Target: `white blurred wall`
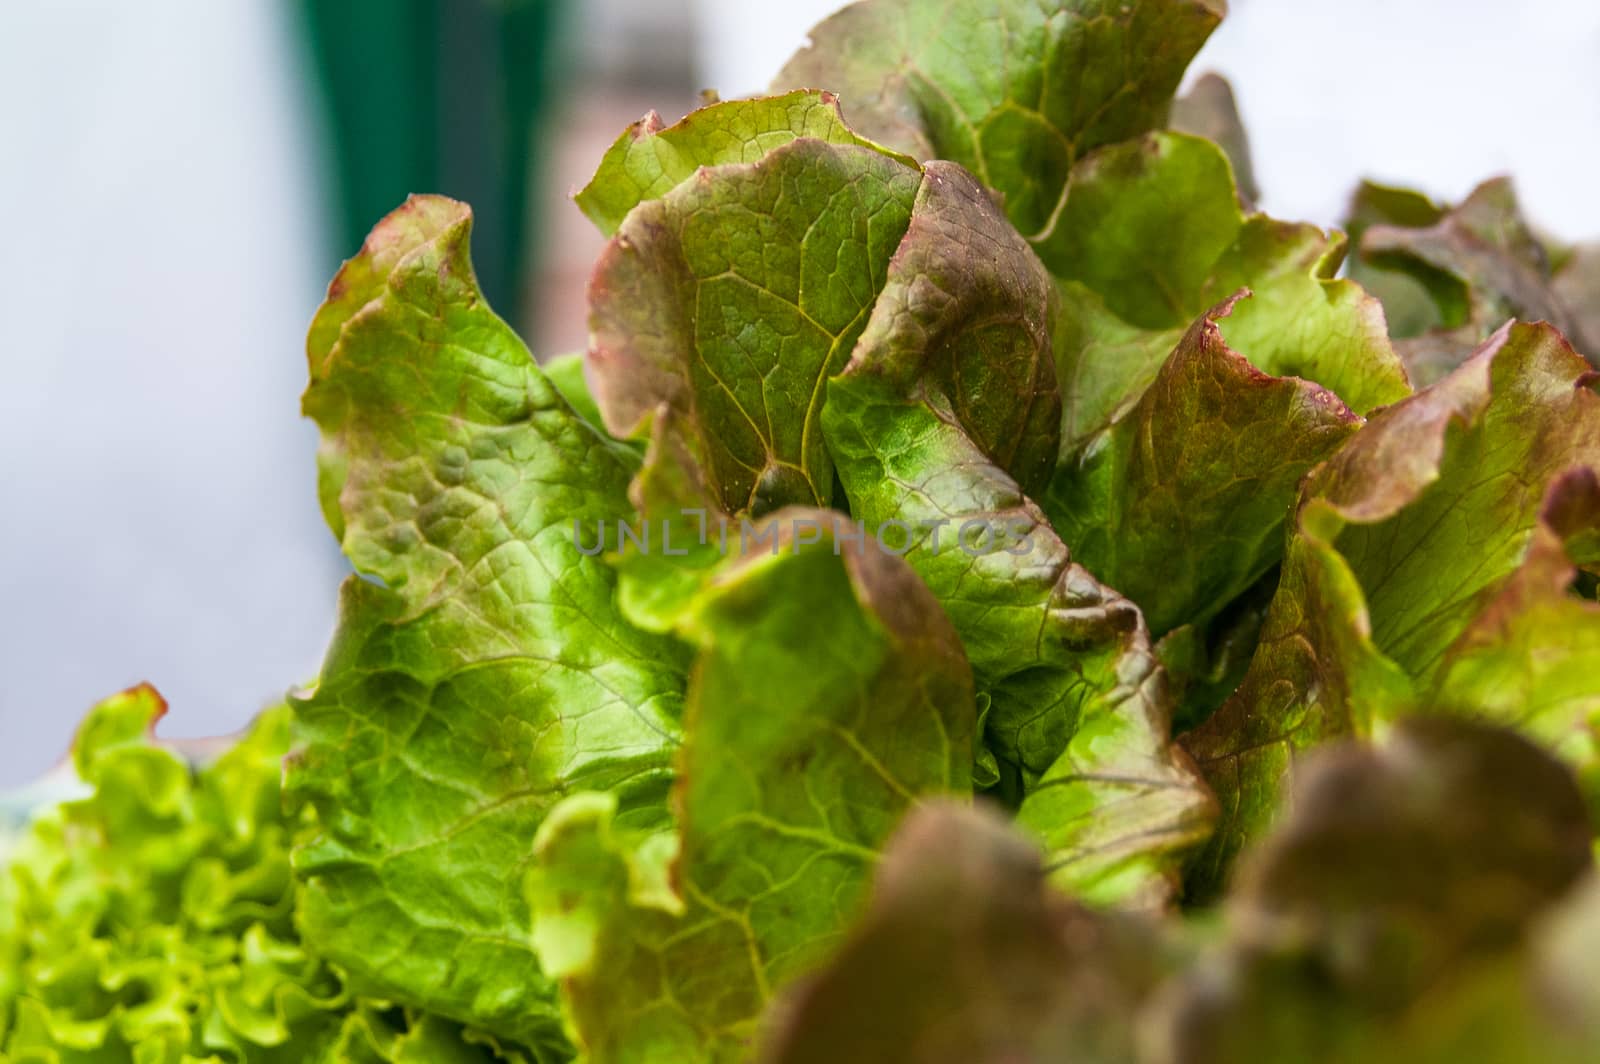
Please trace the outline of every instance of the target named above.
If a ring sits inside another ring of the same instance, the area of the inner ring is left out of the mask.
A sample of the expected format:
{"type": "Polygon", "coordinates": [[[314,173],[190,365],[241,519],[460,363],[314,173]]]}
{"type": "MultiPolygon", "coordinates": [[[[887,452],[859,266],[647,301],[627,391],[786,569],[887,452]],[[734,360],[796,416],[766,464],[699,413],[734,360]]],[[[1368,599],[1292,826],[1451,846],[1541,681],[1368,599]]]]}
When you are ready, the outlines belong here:
{"type": "Polygon", "coordinates": [[[1417,187],[1448,201],[1459,201],[1480,180],[1499,173],[1513,174],[1523,204],[1534,222],[1570,239],[1600,236],[1600,16],[1600,2],[1589,0],[1348,0],[1233,0],[1232,12],[1198,58],[1193,71],[1219,70],[1232,80],[1251,142],[1264,210],[1288,218],[1336,224],[1357,179],[1368,176],[1417,187]]]}
{"type": "Polygon", "coordinates": [[[0,283],[0,789],[37,775],[64,750],[80,713],[96,699],[142,679],[156,683],[172,704],[166,734],[200,734],[235,728],[290,684],[314,676],[330,628],[339,569],[313,498],[315,429],[298,417],[304,328],[325,284],[321,216],[285,5],[266,0],[7,0],[0,4],[0,198],[5,218],[0,283]]]}

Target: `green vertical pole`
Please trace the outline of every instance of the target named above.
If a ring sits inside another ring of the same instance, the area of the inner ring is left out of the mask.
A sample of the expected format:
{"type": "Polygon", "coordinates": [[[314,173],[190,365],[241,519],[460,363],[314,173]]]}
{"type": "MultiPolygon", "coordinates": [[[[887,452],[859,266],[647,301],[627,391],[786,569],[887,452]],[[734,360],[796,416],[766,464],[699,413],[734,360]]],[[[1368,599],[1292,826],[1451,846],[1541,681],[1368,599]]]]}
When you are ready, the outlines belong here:
{"type": "Polygon", "coordinates": [[[529,218],[533,134],[548,105],[562,0],[300,0],[303,25],[319,84],[336,195],[338,235],[344,255],[352,254],[375,222],[412,192],[438,192],[470,202],[476,215],[474,255],[481,285],[492,304],[510,318],[520,303],[525,255],[537,219],[529,218]]]}

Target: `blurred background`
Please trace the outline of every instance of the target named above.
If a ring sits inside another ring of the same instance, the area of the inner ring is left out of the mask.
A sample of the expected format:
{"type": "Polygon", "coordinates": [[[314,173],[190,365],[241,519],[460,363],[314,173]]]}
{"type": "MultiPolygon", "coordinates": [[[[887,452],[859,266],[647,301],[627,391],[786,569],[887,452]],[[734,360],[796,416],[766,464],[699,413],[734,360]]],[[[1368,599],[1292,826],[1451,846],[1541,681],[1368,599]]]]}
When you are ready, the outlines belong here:
{"type": "MultiPolygon", "coordinates": [[[[179,737],[233,730],[289,686],[315,676],[344,567],[315,507],[313,426],[297,417],[304,330],[337,263],[355,251],[369,226],[412,191],[443,191],[475,205],[475,259],[488,296],[542,357],[585,345],[583,286],[601,240],[568,200],[621,129],[651,108],[672,122],[708,87],[730,97],[758,92],[834,0],[141,0],[3,0],[0,4],[0,189],[10,242],[0,269],[0,790],[36,777],[60,756],[82,711],[99,697],[149,679],[172,703],[163,733],[179,737]]],[[[1531,0],[1510,11],[1500,0],[1232,0],[1232,12],[1192,69],[1228,75],[1249,133],[1262,209],[1281,217],[1335,225],[1358,179],[1373,176],[1456,201],[1484,176],[1511,172],[1533,222],[1567,239],[1600,236],[1600,5],[1591,0],[1531,0]]]]}

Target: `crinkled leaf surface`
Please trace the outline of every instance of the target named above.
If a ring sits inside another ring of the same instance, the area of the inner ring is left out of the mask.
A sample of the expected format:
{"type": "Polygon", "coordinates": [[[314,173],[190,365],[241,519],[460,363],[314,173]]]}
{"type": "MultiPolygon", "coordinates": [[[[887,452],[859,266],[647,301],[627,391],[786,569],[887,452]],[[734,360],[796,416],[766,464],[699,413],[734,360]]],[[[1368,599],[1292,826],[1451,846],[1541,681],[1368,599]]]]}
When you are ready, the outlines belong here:
{"type": "Polygon", "coordinates": [[[1223,329],[1229,345],[1265,374],[1303,377],[1332,391],[1359,414],[1409,393],[1403,370],[1388,343],[1381,308],[1356,285],[1332,278],[1344,257],[1344,239],[1308,225],[1287,223],[1241,211],[1227,159],[1213,143],[1182,134],[1154,134],[1098,151],[1074,168],[1067,204],[1039,252],[1064,284],[1054,344],[1066,406],[1064,448],[1076,449],[1147,387],[1183,333],[1208,309],[1247,287],[1255,296],[1239,304],[1223,329]]]}
{"type": "MultiPolygon", "coordinates": [[[[780,95],[720,102],[696,110],[668,128],[653,111],[627,129],[605,154],[593,179],[575,197],[575,202],[607,237],[615,233],[630,210],[642,202],[660,198],[691,177],[699,167],[756,162],[774,148],[801,137],[868,148],[895,154],[854,133],[842,118],[837,97],[830,92],[802,89],[780,95]]],[[[913,159],[899,157],[906,165],[915,166],[913,159]]]]}
{"type": "Polygon", "coordinates": [[[890,842],[877,875],[870,906],[848,941],[826,968],[799,984],[779,1002],[760,1059],[775,1064],[875,1064],[890,1060],[919,1064],[965,1064],[972,1061],[1071,1061],[1116,1064],[1133,1059],[1136,1011],[1164,973],[1161,943],[1146,927],[1072,904],[1048,885],[1038,848],[990,811],[931,804],[915,812],[890,842]]]}
{"type": "Polygon", "coordinates": [[[1553,483],[1524,561],[1499,588],[1448,649],[1433,684],[1431,704],[1480,714],[1535,736],[1581,771],[1591,808],[1600,814],[1600,604],[1577,597],[1571,590],[1576,573],[1575,556],[1600,537],[1600,480],[1589,466],[1562,475],[1553,483]]]}
{"type": "Polygon", "coordinates": [[[1342,255],[1343,241],[1315,229],[1241,212],[1226,159],[1210,142],[1174,134],[1154,134],[1096,152],[1074,168],[1071,190],[1053,236],[1062,292],[1052,341],[1065,401],[1061,460],[1041,504],[1079,562],[1140,605],[1157,636],[1185,623],[1202,624],[1263,575],[1281,556],[1282,526],[1300,477],[1357,429],[1360,412],[1407,395],[1405,376],[1387,338],[1381,308],[1355,285],[1330,278],[1342,255]]]}
{"type": "Polygon", "coordinates": [[[882,288],[889,258],[903,234],[921,175],[917,169],[870,148],[803,137],[776,147],[755,162],[712,167],[633,211],[601,255],[590,288],[589,377],[609,430],[620,436],[643,436],[659,409],[666,408],[723,511],[764,513],[785,504],[826,505],[832,498],[834,471],[818,425],[826,377],[842,367],[882,288]]]}
{"type": "Polygon", "coordinates": [[[1473,358],[1433,387],[1380,413],[1303,486],[1278,589],[1249,672],[1237,693],[1206,723],[1183,738],[1223,803],[1224,825],[1191,875],[1191,887],[1203,893],[1216,888],[1241,841],[1260,832],[1273,813],[1280,782],[1298,752],[1333,735],[1371,735],[1375,723],[1414,706],[1435,684],[1452,647],[1492,605],[1528,553],[1547,483],[1569,467],[1600,459],[1600,399],[1586,386],[1586,366],[1549,326],[1520,325],[1503,330],[1473,358]]]}
{"type": "Polygon", "coordinates": [[[1019,818],[1045,840],[1057,881],[1096,899],[1154,901],[1168,896],[1173,862],[1208,831],[1212,802],[1171,743],[1164,681],[1136,607],[1076,565],[1025,491],[1049,472],[1059,415],[1047,332],[1053,291],[1049,276],[971,175],[951,163],[930,163],[906,237],[891,265],[888,282],[846,371],[831,381],[823,426],[854,514],[905,556],[949,612],[989,702],[985,738],[1024,798],[1019,818]]]}
{"type": "Polygon", "coordinates": [[[1031,0],[861,0],[814,27],[809,45],[790,60],[773,83],[775,91],[810,85],[839,93],[851,124],[864,135],[920,159],[943,159],[960,163],[1000,194],[1012,224],[1029,237],[1045,229],[1063,198],[1068,173],[1075,161],[1095,148],[1163,126],[1183,70],[1222,17],[1221,0],[1072,0],[1063,4],[1031,0]]]}
{"type": "Polygon", "coordinates": [[[1325,387],[1294,377],[1274,377],[1259,371],[1223,341],[1221,324],[1238,306],[1230,299],[1202,316],[1181,340],[1137,402],[1089,446],[1060,466],[1045,499],[1053,526],[1084,564],[1143,607],[1150,630],[1160,636],[1181,623],[1204,623],[1257,581],[1281,556],[1283,523],[1301,477],[1354,433],[1362,420],[1325,387]]]}
{"type": "Polygon", "coordinates": [[[422,196],[384,220],[335,282],[310,334],[311,385],[303,403],[324,434],[320,463],[324,506],[359,577],[344,585],[339,628],[316,687],[295,703],[298,751],[287,772],[290,793],[316,808],[318,831],[295,849],[295,869],[305,884],[301,920],[308,942],[349,971],[360,992],[431,1009],[527,1043],[550,1060],[565,1052],[552,984],[537,966],[520,882],[538,825],[552,805],[573,789],[612,790],[625,821],[662,823],[681,710],[683,656],[670,641],[632,629],[616,612],[614,575],[601,560],[578,552],[576,531],[632,513],[625,492],[636,459],[576,415],[539,371],[514,333],[482,302],[468,259],[469,212],[453,200],[422,196]]]}
{"type": "Polygon", "coordinates": [[[270,708],[221,755],[195,765],[152,740],[151,731],[166,707],[153,688],[141,685],[91,709],[74,742],[73,763],[90,791],[85,797],[39,810],[0,869],[0,1058],[18,1061],[134,1061],[140,1064],[189,1064],[202,1061],[275,1062],[413,1061],[404,1048],[425,1037],[436,1052],[427,1061],[485,1061],[503,1058],[456,1023],[353,1000],[338,972],[302,944],[295,926],[296,889],[290,870],[289,843],[298,821],[281,813],[279,798],[280,759],[289,745],[288,708],[270,708]]]}
{"type": "Polygon", "coordinates": [[[1502,1014],[1473,1038],[1458,1023],[1484,989],[1479,980],[1528,949],[1541,915],[1562,899],[1592,868],[1589,820],[1571,776],[1545,753],[1516,735],[1477,723],[1429,718],[1407,721],[1377,749],[1355,744],[1327,752],[1304,773],[1290,818],[1245,865],[1229,906],[1230,940],[1223,953],[1188,975],[1173,1012],[1168,1059],[1197,1062],[1242,1060],[1541,1060],[1521,1025],[1536,1014],[1511,985],[1491,985],[1492,1001],[1515,1022],[1508,1038],[1502,1014]]]}
{"type": "Polygon", "coordinates": [[[579,795],[562,804],[540,830],[537,866],[527,882],[541,956],[562,981],[575,1040],[593,1062],[745,1059],[759,1013],[769,996],[835,947],[856,909],[883,842],[908,808],[925,795],[970,792],[975,716],[971,675],[959,642],[936,602],[905,564],[870,544],[843,539],[844,519],[821,511],[785,509],[764,525],[772,546],[751,544],[713,573],[680,617],[679,632],[699,647],[688,696],[687,731],[675,801],[682,829],[678,838],[622,831],[611,795],[579,795]]]}

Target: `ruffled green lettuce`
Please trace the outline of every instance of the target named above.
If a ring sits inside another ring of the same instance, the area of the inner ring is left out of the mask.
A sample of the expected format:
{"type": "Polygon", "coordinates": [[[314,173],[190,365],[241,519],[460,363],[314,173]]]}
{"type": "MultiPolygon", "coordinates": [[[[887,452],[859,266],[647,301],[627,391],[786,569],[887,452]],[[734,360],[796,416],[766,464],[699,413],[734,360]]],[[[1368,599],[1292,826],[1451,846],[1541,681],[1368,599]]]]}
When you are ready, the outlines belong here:
{"type": "Polygon", "coordinates": [[[490,1040],[447,1020],[353,996],[341,971],[307,947],[295,923],[300,893],[290,867],[290,840],[306,819],[280,811],[280,763],[289,743],[290,717],[286,706],[269,709],[221,753],[195,762],[153,741],[151,732],[166,706],[152,688],[142,685],[93,708],[79,729],[71,757],[87,795],[41,808],[11,846],[0,874],[0,1057],[20,1062],[179,1064],[206,1062],[459,1062],[524,1059],[516,1052],[501,1054],[490,1040]]]}
{"type": "Polygon", "coordinates": [[[1158,637],[1183,624],[1204,624],[1264,575],[1281,555],[1282,523],[1300,477],[1353,433],[1367,412],[1410,393],[1404,371],[1387,338],[1381,307],[1354,284],[1334,277],[1345,252],[1341,236],[1241,211],[1227,160],[1215,145],[1190,136],[1154,134],[1093,153],[1074,169],[1046,258],[1063,282],[1053,339],[1064,403],[1061,456],[1041,504],[1080,562],[1139,604],[1158,637]]]}
{"type": "MultiPolygon", "coordinates": [[[[1056,298],[1053,279],[971,174],[951,163],[916,164],[863,144],[780,137],[755,161],[710,165],[626,217],[599,260],[591,290],[591,335],[586,371],[608,429],[651,445],[632,497],[648,521],[697,512],[699,532],[679,521],[676,543],[700,546],[708,523],[728,528],[781,504],[834,502],[916,570],[951,616],[972,660],[985,717],[980,779],[1000,786],[1059,854],[1060,879],[1105,900],[1169,899],[1178,856],[1206,835],[1210,798],[1170,746],[1170,704],[1137,609],[1073,562],[1024,492],[1043,488],[1057,459],[1061,404],[1051,350],[1056,298]],[[1029,652],[1017,650],[1041,626],[1049,635],[1029,652]]],[[[638,624],[661,628],[694,564],[663,559],[658,550],[628,551],[623,597],[638,624]]],[[[705,143],[720,122],[735,140],[754,102],[711,105],[679,124],[705,143]]]]}
{"type": "Polygon", "coordinates": [[[615,602],[615,575],[602,559],[579,549],[583,532],[632,513],[625,491],[638,457],[579,416],[542,374],[519,339],[482,301],[468,258],[470,211],[441,197],[416,197],[384,221],[334,281],[308,341],[312,380],[303,404],[324,433],[319,468],[324,511],[359,575],[344,584],[338,629],[316,686],[294,701],[297,751],[285,770],[287,793],[317,811],[315,829],[295,847],[295,872],[305,885],[299,917],[308,939],[346,970],[360,992],[440,1013],[522,1042],[542,1060],[562,1060],[567,1051],[554,987],[537,961],[519,878],[542,817],[571,789],[613,791],[625,820],[645,827],[665,823],[673,755],[680,740],[685,659],[679,647],[625,623],[615,602]]]}
{"type": "Polygon", "coordinates": [[[1600,407],[1588,366],[1597,289],[1591,251],[1533,235],[1502,183],[1449,210],[1403,190],[1364,186],[1349,225],[1365,255],[1341,278],[1347,238],[1252,211],[1247,142],[1226,83],[1204,78],[1175,106],[1172,91],[1222,11],[1212,0],[862,0],[819,26],[767,97],[711,104],[668,126],[652,113],[621,133],[576,201],[607,239],[588,290],[589,348],[542,366],[486,304],[472,274],[469,209],[441,196],[413,196],[338,273],[310,328],[304,410],[319,428],[318,497],[353,569],[321,675],[224,749],[189,760],[148,737],[160,700],[139,688],[94,710],[75,749],[83,791],[51,799],[0,846],[0,1058],[68,1062],[424,1061],[655,1062],[1397,1060],[1583,1061],[1600,1038],[1593,816],[1600,805],[1600,407]]]}

